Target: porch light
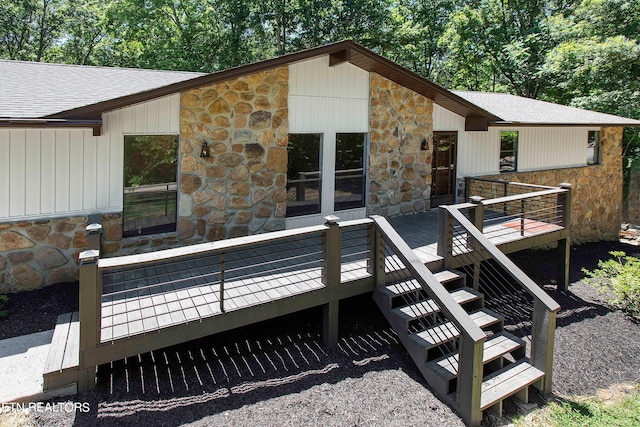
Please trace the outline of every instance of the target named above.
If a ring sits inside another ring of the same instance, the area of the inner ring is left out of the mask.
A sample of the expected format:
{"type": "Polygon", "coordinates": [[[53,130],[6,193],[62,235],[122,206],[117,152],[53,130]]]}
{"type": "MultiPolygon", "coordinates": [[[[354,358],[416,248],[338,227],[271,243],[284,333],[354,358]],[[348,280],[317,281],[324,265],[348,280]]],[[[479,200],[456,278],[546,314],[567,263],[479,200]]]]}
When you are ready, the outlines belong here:
{"type": "Polygon", "coordinates": [[[428,146],[426,138],[422,140],[421,145],[421,150],[427,150],[428,146]]]}
{"type": "Polygon", "coordinates": [[[202,144],[200,155],[200,157],[206,158],[210,157],[210,153],[209,149],[208,144],[205,140],[202,144]]]}

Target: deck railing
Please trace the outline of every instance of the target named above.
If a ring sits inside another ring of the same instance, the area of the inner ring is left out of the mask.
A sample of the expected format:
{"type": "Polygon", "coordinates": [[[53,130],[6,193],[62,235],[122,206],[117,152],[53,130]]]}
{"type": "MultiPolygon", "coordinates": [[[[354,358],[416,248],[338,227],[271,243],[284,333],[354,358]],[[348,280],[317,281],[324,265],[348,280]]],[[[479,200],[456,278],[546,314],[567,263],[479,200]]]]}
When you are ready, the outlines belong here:
{"type": "Polygon", "coordinates": [[[471,196],[479,196],[488,199],[500,198],[515,195],[522,194],[556,188],[551,186],[545,186],[525,183],[497,180],[475,177],[465,177],[465,201],[470,201],[471,196]]]}
{"type": "Polygon", "coordinates": [[[381,283],[391,282],[408,276],[419,283],[424,291],[439,309],[434,315],[440,321],[428,323],[422,319],[424,332],[433,330],[435,342],[441,341],[436,337],[446,335],[442,325],[446,321],[453,323],[461,338],[442,344],[445,348],[440,349],[443,355],[458,351],[458,372],[456,389],[458,408],[464,420],[471,425],[479,425],[482,415],[480,407],[484,345],[487,337],[480,327],[476,325],[467,312],[457,303],[446,289],[416,255],[392,226],[383,217],[373,216],[376,226],[377,258],[384,266],[378,266],[377,280],[381,283]],[[428,329],[432,324],[439,324],[440,328],[428,329]],[[379,275],[388,276],[381,280],[379,275]]]}
{"type": "Polygon", "coordinates": [[[531,360],[533,365],[545,373],[543,382],[535,385],[545,394],[551,393],[553,350],[556,316],[560,308],[558,304],[520,269],[477,228],[472,221],[473,215],[464,214],[466,209],[474,205],[464,204],[453,206],[440,206],[440,221],[443,233],[451,244],[443,246],[438,245],[439,254],[445,258],[445,266],[458,268],[473,278],[473,287],[484,294],[486,306],[504,316],[506,323],[505,329],[531,340],[531,360]]]}

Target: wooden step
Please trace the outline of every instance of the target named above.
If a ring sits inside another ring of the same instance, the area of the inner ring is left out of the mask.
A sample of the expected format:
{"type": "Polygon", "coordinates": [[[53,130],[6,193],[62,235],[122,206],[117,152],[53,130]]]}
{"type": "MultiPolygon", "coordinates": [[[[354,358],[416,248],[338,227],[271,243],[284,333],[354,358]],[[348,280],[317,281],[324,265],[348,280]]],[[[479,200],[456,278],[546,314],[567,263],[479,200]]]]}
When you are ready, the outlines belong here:
{"type": "MultiPolygon", "coordinates": [[[[409,335],[409,341],[412,341],[419,346],[427,350],[459,337],[459,333],[452,322],[446,322],[409,335]]],[[[483,308],[469,314],[471,318],[480,328],[487,328],[494,325],[502,325],[504,318],[498,314],[486,308],[483,308]]]]}
{"type": "MultiPolygon", "coordinates": [[[[493,361],[517,350],[524,350],[525,343],[524,341],[505,331],[494,335],[484,343],[483,361],[483,365],[493,361]]],[[[446,381],[454,380],[457,376],[458,370],[458,353],[451,355],[442,357],[430,362],[425,366],[446,381]]],[[[524,356],[523,354],[514,358],[518,359],[524,356]]]]}
{"type": "MultiPolygon", "coordinates": [[[[386,307],[391,308],[393,299],[399,297],[413,293],[417,293],[422,290],[421,285],[415,280],[409,279],[377,289],[374,295],[378,302],[386,307]]],[[[459,281],[461,286],[464,279],[464,274],[456,271],[448,270],[444,270],[434,274],[438,281],[449,289],[449,284],[459,281]]]]}
{"type": "Polygon", "coordinates": [[[79,312],[61,314],[58,318],[45,364],[43,376],[44,382],[44,391],[64,386],[77,382],[78,369],[79,363],[79,343],[80,335],[79,312]]]}
{"type": "Polygon", "coordinates": [[[528,398],[527,390],[529,386],[544,377],[544,373],[530,364],[527,359],[523,359],[515,363],[507,366],[486,377],[483,381],[482,387],[481,404],[481,410],[485,410],[494,405],[501,402],[506,398],[520,392],[523,392],[521,398],[525,403],[528,398]]]}
{"type": "MultiPolygon", "coordinates": [[[[407,329],[409,322],[432,315],[439,312],[440,309],[433,299],[428,299],[397,308],[393,309],[391,312],[399,321],[397,325],[399,330],[402,330],[402,321],[407,329]]],[[[453,291],[450,294],[456,303],[463,305],[477,300],[482,307],[483,296],[482,294],[470,288],[465,287],[453,291]]]]}

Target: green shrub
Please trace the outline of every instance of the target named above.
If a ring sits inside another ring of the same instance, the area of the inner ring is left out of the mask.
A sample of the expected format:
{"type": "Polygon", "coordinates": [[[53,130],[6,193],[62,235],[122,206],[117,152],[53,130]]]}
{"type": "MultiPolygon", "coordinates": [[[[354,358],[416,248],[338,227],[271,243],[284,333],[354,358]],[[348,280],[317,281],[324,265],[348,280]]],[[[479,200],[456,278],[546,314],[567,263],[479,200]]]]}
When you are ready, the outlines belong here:
{"type": "Polygon", "coordinates": [[[611,251],[613,258],[605,261],[600,260],[598,263],[598,268],[591,272],[583,268],[582,270],[588,277],[587,282],[598,288],[601,293],[610,294],[614,295],[609,298],[609,303],[626,311],[635,316],[640,317],[640,259],[627,255],[621,251],[611,251]]]}

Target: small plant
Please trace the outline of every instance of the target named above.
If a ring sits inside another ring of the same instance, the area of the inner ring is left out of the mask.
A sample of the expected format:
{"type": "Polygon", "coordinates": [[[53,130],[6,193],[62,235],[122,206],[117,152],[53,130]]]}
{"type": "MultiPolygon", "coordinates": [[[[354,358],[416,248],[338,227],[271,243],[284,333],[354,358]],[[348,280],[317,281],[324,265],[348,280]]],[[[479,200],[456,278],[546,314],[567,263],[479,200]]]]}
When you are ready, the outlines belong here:
{"type": "Polygon", "coordinates": [[[8,312],[5,308],[4,310],[4,306],[8,300],[8,296],[4,294],[0,294],[0,319],[1,319],[5,318],[8,314],[8,312]]]}
{"type": "Polygon", "coordinates": [[[605,261],[599,260],[598,267],[593,272],[583,268],[582,270],[588,277],[586,281],[596,287],[602,293],[614,295],[609,299],[609,303],[626,311],[635,316],[640,317],[640,259],[627,255],[621,251],[614,251],[610,252],[613,258],[605,261]]]}

